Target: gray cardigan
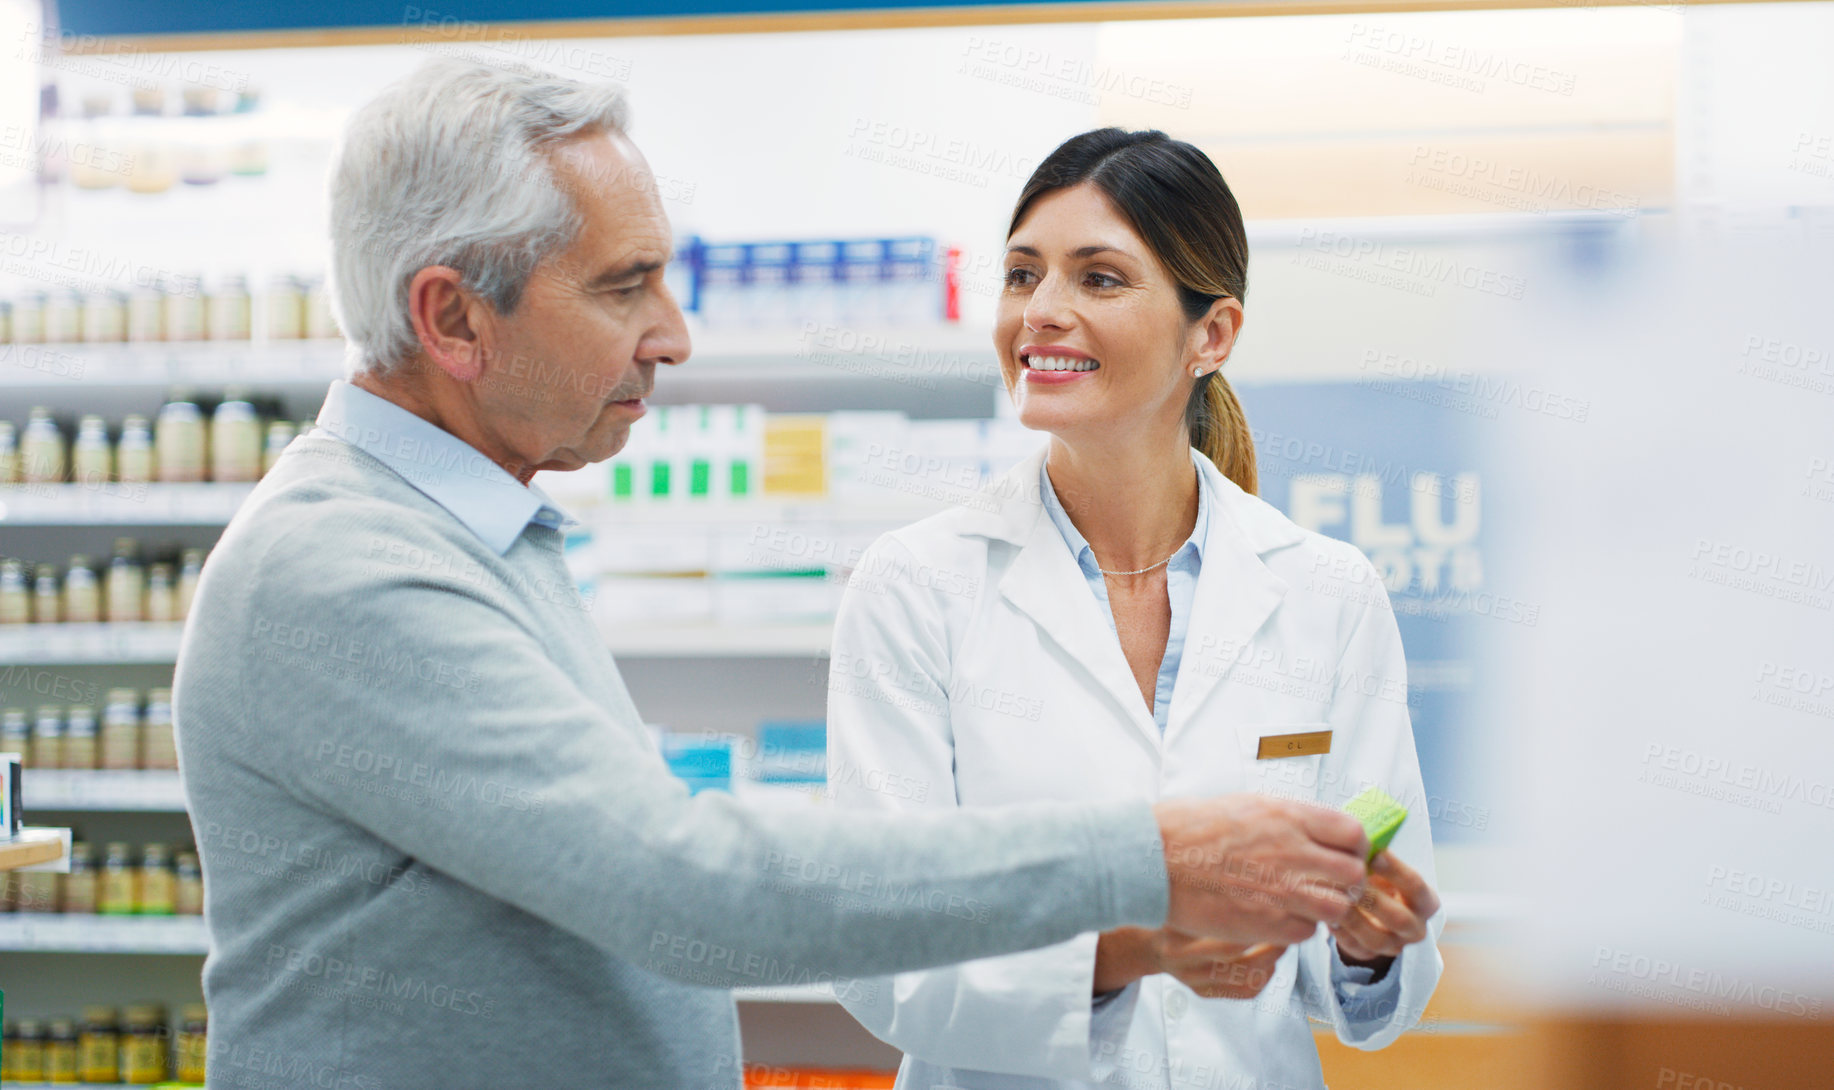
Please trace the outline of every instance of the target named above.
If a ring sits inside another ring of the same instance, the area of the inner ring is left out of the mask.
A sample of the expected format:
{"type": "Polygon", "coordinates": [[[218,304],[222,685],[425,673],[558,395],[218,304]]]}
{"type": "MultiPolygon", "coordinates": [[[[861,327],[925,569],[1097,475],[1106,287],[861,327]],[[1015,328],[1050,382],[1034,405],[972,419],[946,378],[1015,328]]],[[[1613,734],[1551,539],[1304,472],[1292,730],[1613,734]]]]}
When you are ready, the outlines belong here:
{"type": "Polygon", "coordinates": [[[185,791],[205,870],[210,951],[203,979],[211,1013],[211,1087],[439,1088],[500,1086],[734,1088],[741,1083],[733,986],[826,982],[844,990],[883,986],[859,978],[1017,951],[1116,926],[1162,924],[1168,900],[1163,852],[1149,805],[1044,805],[928,816],[756,810],[719,791],[692,796],[667,771],[563,562],[560,533],[532,521],[501,555],[444,508],[372,456],[322,431],[296,440],[232,522],[207,563],[183,642],[174,691],[185,791]]]}

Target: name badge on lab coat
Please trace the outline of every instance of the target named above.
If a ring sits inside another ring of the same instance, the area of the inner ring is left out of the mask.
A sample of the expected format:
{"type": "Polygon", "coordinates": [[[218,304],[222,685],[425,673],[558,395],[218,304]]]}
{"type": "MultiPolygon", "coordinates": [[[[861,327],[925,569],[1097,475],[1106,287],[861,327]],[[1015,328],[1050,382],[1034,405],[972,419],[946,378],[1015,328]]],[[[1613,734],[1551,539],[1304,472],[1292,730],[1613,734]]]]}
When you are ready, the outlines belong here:
{"type": "Polygon", "coordinates": [[[1257,760],[1315,755],[1329,753],[1331,748],[1332,730],[1264,736],[1259,739],[1257,760]]]}

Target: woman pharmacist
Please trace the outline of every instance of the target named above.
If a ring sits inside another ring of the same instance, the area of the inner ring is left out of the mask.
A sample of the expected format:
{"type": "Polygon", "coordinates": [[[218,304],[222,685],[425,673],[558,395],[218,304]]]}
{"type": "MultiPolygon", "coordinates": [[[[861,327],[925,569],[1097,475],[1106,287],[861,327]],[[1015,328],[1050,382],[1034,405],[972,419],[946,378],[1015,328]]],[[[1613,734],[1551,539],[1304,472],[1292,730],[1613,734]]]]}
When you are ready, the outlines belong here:
{"type": "Polygon", "coordinates": [[[1254,452],[1241,406],[1219,372],[1242,329],[1247,250],[1240,210],[1219,172],[1200,150],[1160,133],[1103,129],[1071,138],[1043,162],[1022,191],[1011,221],[994,342],[1021,421],[1051,441],[976,501],[884,536],[862,562],[836,621],[830,700],[830,782],[841,804],[876,809],[992,806],[1031,800],[1151,798],[1247,791],[1340,803],[1374,783],[1416,811],[1372,868],[1368,894],[1342,926],[1246,949],[1161,930],[1090,933],[1049,948],[899,976],[847,1007],[870,1031],[906,1052],[899,1087],[1032,1088],[1072,1086],[1322,1088],[1309,1014],[1356,1048],[1380,1049],[1417,1021],[1441,974],[1431,841],[1407,708],[1402,644],[1382,585],[1356,548],[1301,529],[1256,496],[1254,452]],[[889,782],[923,789],[873,791],[889,782]]]}

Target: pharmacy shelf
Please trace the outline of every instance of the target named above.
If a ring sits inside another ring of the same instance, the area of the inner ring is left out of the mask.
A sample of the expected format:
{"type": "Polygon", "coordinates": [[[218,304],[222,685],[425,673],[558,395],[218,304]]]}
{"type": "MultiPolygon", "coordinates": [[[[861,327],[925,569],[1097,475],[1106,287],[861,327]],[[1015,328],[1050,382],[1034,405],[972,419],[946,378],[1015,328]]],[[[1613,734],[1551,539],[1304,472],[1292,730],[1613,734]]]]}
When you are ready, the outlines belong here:
{"type": "Polygon", "coordinates": [[[745,528],[762,524],[791,526],[814,523],[883,523],[902,526],[947,508],[946,501],[916,495],[902,496],[888,492],[884,495],[867,497],[788,497],[768,496],[740,502],[680,500],[665,502],[597,502],[588,504],[554,495],[555,500],[596,531],[614,532],[622,526],[704,527],[710,529],[745,528]]]}
{"type": "Polygon", "coordinates": [[[58,862],[64,858],[71,832],[67,829],[25,828],[14,838],[0,842],[0,871],[58,862]]]}
{"type": "MultiPolygon", "coordinates": [[[[660,376],[664,385],[699,374],[768,373],[777,378],[842,380],[877,379],[923,390],[940,383],[998,384],[991,342],[985,329],[944,323],[909,327],[807,323],[775,329],[699,330],[692,333],[691,361],[660,376]]],[[[345,343],[340,339],[285,341],[0,344],[0,388],[43,389],[108,386],[141,388],[249,386],[256,387],[321,386],[345,374],[345,343]]]]}
{"type": "Polygon", "coordinates": [[[9,665],[79,664],[170,664],[175,662],[182,632],[181,623],[138,623],[11,625],[0,627],[0,662],[9,665]]]}
{"type": "Polygon", "coordinates": [[[661,369],[651,401],[658,405],[721,403],[758,404],[773,412],[817,412],[837,410],[897,410],[917,419],[986,418],[1004,390],[991,342],[985,330],[940,324],[911,328],[877,328],[818,323],[778,330],[715,330],[692,334],[693,353],[685,365],[661,369]]]}
{"type": "Polygon", "coordinates": [[[143,917],[16,913],[0,917],[0,950],[20,952],[163,954],[202,954],[208,952],[208,937],[202,916],[143,917]]]}
{"type": "MultiPolygon", "coordinates": [[[[22,796],[29,812],[48,811],[59,812],[84,811],[113,813],[136,812],[186,813],[186,802],[179,774],[175,771],[47,770],[25,769],[22,796]]],[[[764,784],[741,780],[734,787],[768,804],[777,803],[807,806],[808,790],[802,787],[764,784]]]]}
{"type": "MultiPolygon", "coordinates": [[[[202,955],[209,951],[208,933],[202,917],[107,917],[99,916],[17,913],[0,917],[0,951],[68,953],[202,955]]],[[[742,988],[735,990],[735,998],[742,1002],[816,1004],[836,1002],[831,989],[820,985],[742,988]]]]}
{"type": "Polygon", "coordinates": [[[56,390],[61,388],[132,387],[161,389],[172,386],[215,388],[238,385],[259,388],[322,386],[344,374],[344,342],[340,340],[276,341],[13,344],[0,347],[0,389],[56,390]]]}
{"type": "MultiPolygon", "coordinates": [[[[631,658],[798,657],[827,652],[832,624],[824,621],[797,624],[723,625],[711,622],[665,623],[605,619],[600,630],[614,655],[631,658]]],[[[16,625],[0,627],[0,662],[9,665],[81,664],[170,664],[176,661],[183,626],[176,624],[116,624],[80,625],[16,625]]]]}
{"type": "Polygon", "coordinates": [[[832,622],[755,625],[722,625],[711,622],[649,623],[601,619],[600,632],[615,658],[662,658],[807,657],[828,653],[832,632],[832,622]]]}
{"type": "Polygon", "coordinates": [[[23,774],[22,796],[28,811],[185,812],[185,799],[179,775],[176,771],[139,771],[28,769],[23,774]]]}
{"type": "Polygon", "coordinates": [[[812,321],[778,328],[736,329],[700,329],[691,333],[692,353],[688,362],[659,376],[659,381],[691,373],[697,366],[709,370],[774,368],[787,375],[807,374],[831,378],[863,377],[982,381],[997,381],[997,372],[988,372],[996,357],[988,329],[952,323],[913,326],[857,325],[812,321]]]}
{"type": "Polygon", "coordinates": [[[0,525],[215,526],[226,524],[252,491],[254,484],[110,484],[95,486],[79,484],[0,486],[0,525]]]}
{"type": "MultiPolygon", "coordinates": [[[[45,485],[0,485],[0,525],[215,526],[227,523],[255,488],[254,484],[109,484],[102,486],[71,484],[45,485]]],[[[611,531],[626,525],[688,526],[721,529],[765,524],[842,523],[882,523],[902,525],[942,510],[947,504],[935,498],[892,494],[859,498],[765,497],[741,502],[699,501],[615,503],[556,496],[557,501],[593,528],[611,531]]]]}

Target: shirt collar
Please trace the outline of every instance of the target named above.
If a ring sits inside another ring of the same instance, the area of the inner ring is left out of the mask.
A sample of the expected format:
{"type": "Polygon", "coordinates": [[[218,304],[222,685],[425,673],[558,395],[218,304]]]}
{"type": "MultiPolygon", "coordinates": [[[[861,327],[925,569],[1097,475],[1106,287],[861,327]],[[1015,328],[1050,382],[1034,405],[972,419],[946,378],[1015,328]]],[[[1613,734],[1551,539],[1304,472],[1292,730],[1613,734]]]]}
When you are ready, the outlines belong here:
{"type": "MultiPolygon", "coordinates": [[[[1040,494],[1043,498],[1046,511],[1081,566],[1097,570],[1092,549],[1083,535],[1077,530],[1057,496],[1049,477],[1045,462],[1040,461],[1040,494]]],[[[1173,555],[1173,559],[1189,550],[1196,561],[1201,563],[1204,543],[1207,539],[1210,501],[1204,475],[1198,471],[1198,509],[1192,535],[1173,555]]],[[[1193,458],[1201,457],[1193,447],[1193,458]]]]}
{"type": "Polygon", "coordinates": [[[560,531],[576,522],[537,486],[525,486],[474,447],[397,404],[343,380],[332,381],[316,423],[321,429],[373,456],[450,513],[500,555],[505,554],[530,522],[560,531]]]}

